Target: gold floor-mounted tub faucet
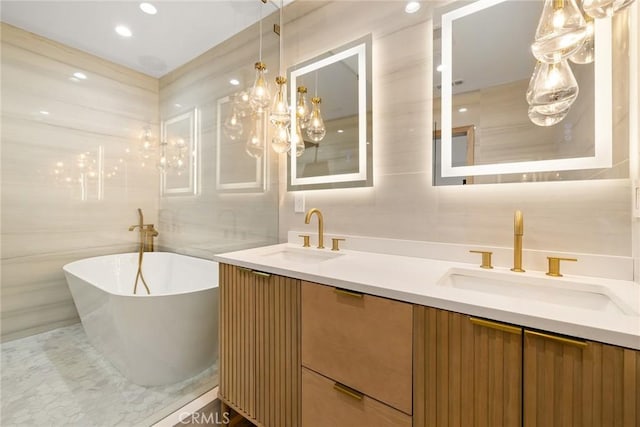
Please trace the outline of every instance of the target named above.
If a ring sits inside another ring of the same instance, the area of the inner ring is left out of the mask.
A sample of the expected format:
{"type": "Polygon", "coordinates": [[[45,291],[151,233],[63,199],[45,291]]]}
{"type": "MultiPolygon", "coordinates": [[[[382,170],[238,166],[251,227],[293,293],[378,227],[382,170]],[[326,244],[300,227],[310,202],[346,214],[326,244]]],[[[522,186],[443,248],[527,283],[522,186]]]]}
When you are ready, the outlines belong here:
{"type": "Polygon", "coordinates": [[[526,271],[522,268],[522,249],[523,227],[523,215],[520,210],[516,210],[514,216],[514,264],[512,269],[511,267],[511,271],[518,272],[522,272],[526,271]]]}
{"type": "Polygon", "coordinates": [[[139,242],[138,267],[133,289],[133,294],[136,294],[138,281],[141,280],[148,294],[150,294],[150,290],[142,273],[143,252],[153,252],[154,248],[153,238],[159,235],[155,229],[153,224],[144,224],[144,220],[142,211],[139,207],[137,210],[139,218],[139,224],[128,227],[130,232],[138,228],[140,233],[139,242]]]}

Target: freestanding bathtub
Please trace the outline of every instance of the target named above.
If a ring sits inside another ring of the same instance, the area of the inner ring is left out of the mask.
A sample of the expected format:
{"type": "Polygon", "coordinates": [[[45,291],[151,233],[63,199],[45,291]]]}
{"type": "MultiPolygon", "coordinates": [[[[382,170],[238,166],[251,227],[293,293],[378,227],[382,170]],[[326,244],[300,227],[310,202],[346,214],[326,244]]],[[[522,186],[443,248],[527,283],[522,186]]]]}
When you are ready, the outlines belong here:
{"type": "Polygon", "coordinates": [[[138,253],[132,253],[94,257],[70,263],[63,267],[64,272],[84,329],[91,343],[124,375],[136,384],[150,386],[175,383],[193,376],[216,362],[218,350],[218,266],[216,262],[170,253],[145,253],[142,270],[152,295],[147,295],[142,282],[138,284],[137,295],[132,294],[137,267],[138,253]]]}

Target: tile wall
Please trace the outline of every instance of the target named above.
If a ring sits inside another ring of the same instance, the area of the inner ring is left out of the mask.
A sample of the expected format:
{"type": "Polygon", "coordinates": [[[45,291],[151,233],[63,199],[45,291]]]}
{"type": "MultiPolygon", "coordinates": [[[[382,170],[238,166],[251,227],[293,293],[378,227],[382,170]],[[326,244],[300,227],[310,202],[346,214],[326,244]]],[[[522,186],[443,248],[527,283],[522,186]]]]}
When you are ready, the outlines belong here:
{"type": "MultiPolygon", "coordinates": [[[[406,15],[402,2],[332,2],[310,13],[294,16],[285,29],[286,62],[293,65],[369,33],[373,33],[373,103],[374,188],[305,191],[306,208],[318,207],[324,211],[326,231],[332,233],[509,247],[513,240],[513,213],[517,208],[523,210],[525,225],[524,244],[526,248],[626,256],[632,255],[632,225],[629,199],[630,179],[442,187],[432,187],[431,180],[432,89],[430,85],[432,65],[430,39],[433,28],[427,7],[413,15],[406,15]]],[[[294,213],[294,193],[286,191],[286,163],[280,162],[280,205],[279,220],[280,238],[284,241],[288,230],[305,230],[304,214],[294,213]]],[[[285,11],[292,16],[295,3],[285,11]]]]}
{"type": "Polygon", "coordinates": [[[1,310],[2,340],[8,340],[77,322],[77,314],[63,275],[62,266],[71,261],[92,256],[135,250],[137,234],[128,231],[128,226],[137,222],[136,208],[142,208],[147,222],[157,222],[158,178],[154,165],[144,163],[139,153],[139,135],[145,126],[150,126],[157,138],[158,126],[158,80],[2,23],[1,28],[2,173],[1,310]],[[85,79],[72,76],[78,72],[84,73],[85,79]]]}

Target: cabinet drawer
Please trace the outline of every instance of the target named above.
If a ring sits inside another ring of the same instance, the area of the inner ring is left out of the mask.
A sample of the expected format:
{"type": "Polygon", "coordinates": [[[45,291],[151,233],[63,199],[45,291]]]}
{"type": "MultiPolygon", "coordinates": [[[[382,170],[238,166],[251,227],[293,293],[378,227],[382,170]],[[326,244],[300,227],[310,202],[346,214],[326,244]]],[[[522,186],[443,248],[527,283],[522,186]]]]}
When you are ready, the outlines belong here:
{"type": "Polygon", "coordinates": [[[369,427],[373,426],[384,427],[411,427],[412,423],[411,417],[399,411],[366,396],[351,395],[339,390],[340,386],[333,381],[305,368],[302,368],[302,426],[307,427],[360,427],[369,427]]]}
{"type": "Polygon", "coordinates": [[[344,384],[408,414],[412,414],[412,305],[374,296],[346,294],[333,287],[303,282],[302,287],[302,364],[307,367],[327,377],[344,384]]]}

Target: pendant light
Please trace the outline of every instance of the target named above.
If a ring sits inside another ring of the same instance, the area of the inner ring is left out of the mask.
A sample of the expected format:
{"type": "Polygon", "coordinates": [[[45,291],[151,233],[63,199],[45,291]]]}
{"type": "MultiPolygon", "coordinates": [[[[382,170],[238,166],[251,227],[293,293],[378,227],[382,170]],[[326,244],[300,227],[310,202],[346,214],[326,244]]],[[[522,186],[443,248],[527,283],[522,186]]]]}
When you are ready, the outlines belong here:
{"type": "Polygon", "coordinates": [[[579,49],[587,36],[587,26],[582,14],[576,4],[575,0],[545,0],[542,13],[537,28],[534,42],[531,47],[532,52],[537,60],[548,63],[554,63],[566,59],[579,49]]]}
{"type": "Polygon", "coordinates": [[[226,136],[233,141],[238,140],[242,135],[244,130],[243,125],[236,108],[235,103],[232,103],[231,111],[229,115],[226,119],[223,124],[223,131],[226,136]]]}
{"type": "Polygon", "coordinates": [[[234,107],[238,116],[241,118],[244,118],[248,116],[252,113],[252,109],[249,103],[249,93],[245,90],[244,90],[237,93],[234,100],[234,107]]]}
{"type": "Polygon", "coordinates": [[[280,76],[276,77],[276,82],[278,86],[278,92],[274,98],[274,102],[270,114],[270,122],[275,126],[282,126],[286,127],[290,121],[290,114],[286,94],[286,86],[287,78],[280,76]]]}
{"type": "Polygon", "coordinates": [[[245,145],[245,152],[251,157],[256,159],[261,158],[264,152],[264,137],[262,127],[265,114],[264,112],[262,113],[256,113],[252,118],[253,127],[249,135],[245,145]]]}
{"type": "Polygon", "coordinates": [[[315,143],[319,143],[324,137],[326,133],[326,129],[320,110],[319,106],[321,102],[321,98],[316,96],[312,98],[312,109],[308,125],[306,129],[306,134],[309,139],[315,143]]]}
{"type": "MultiPolygon", "coordinates": [[[[305,145],[300,127],[299,121],[296,121],[295,131],[291,133],[291,140],[290,147],[294,147],[295,151],[295,156],[300,157],[304,153],[305,149],[305,145]]],[[[289,150],[289,154],[292,152],[289,150]]]]}
{"type": "Polygon", "coordinates": [[[595,58],[595,25],[593,17],[586,15],[585,20],[587,24],[587,35],[581,47],[574,53],[569,57],[570,61],[574,63],[583,65],[592,63],[595,58]]]}
{"type": "Polygon", "coordinates": [[[271,143],[272,148],[276,153],[280,154],[285,153],[289,151],[291,146],[291,141],[289,127],[286,125],[280,125],[275,127],[274,132],[271,143]]]}
{"type": "Polygon", "coordinates": [[[259,61],[255,63],[254,67],[256,71],[256,78],[253,86],[249,94],[249,102],[254,112],[261,113],[267,109],[271,100],[269,89],[264,74],[266,70],[266,64],[262,62],[262,9],[260,9],[259,33],[259,61]]]}
{"type": "Polygon", "coordinates": [[[530,106],[528,112],[528,116],[532,123],[539,126],[545,127],[552,126],[558,123],[564,119],[568,113],[569,108],[557,113],[548,115],[540,113],[539,107],[534,107],[530,106]]]}
{"type": "Polygon", "coordinates": [[[539,61],[536,65],[526,93],[526,99],[530,106],[536,107],[536,112],[549,115],[557,114],[568,109],[573,103],[578,95],[579,89],[575,78],[567,61],[565,60],[555,64],[549,64],[539,61]]]}
{"type": "Polygon", "coordinates": [[[627,7],[632,4],[634,0],[583,0],[582,6],[585,13],[594,18],[601,18],[610,17],[617,12],[627,7]]]}
{"type": "Polygon", "coordinates": [[[298,96],[296,107],[296,119],[299,124],[301,129],[305,129],[308,124],[310,116],[309,106],[307,100],[307,88],[304,86],[300,86],[297,88],[298,96]]]}

